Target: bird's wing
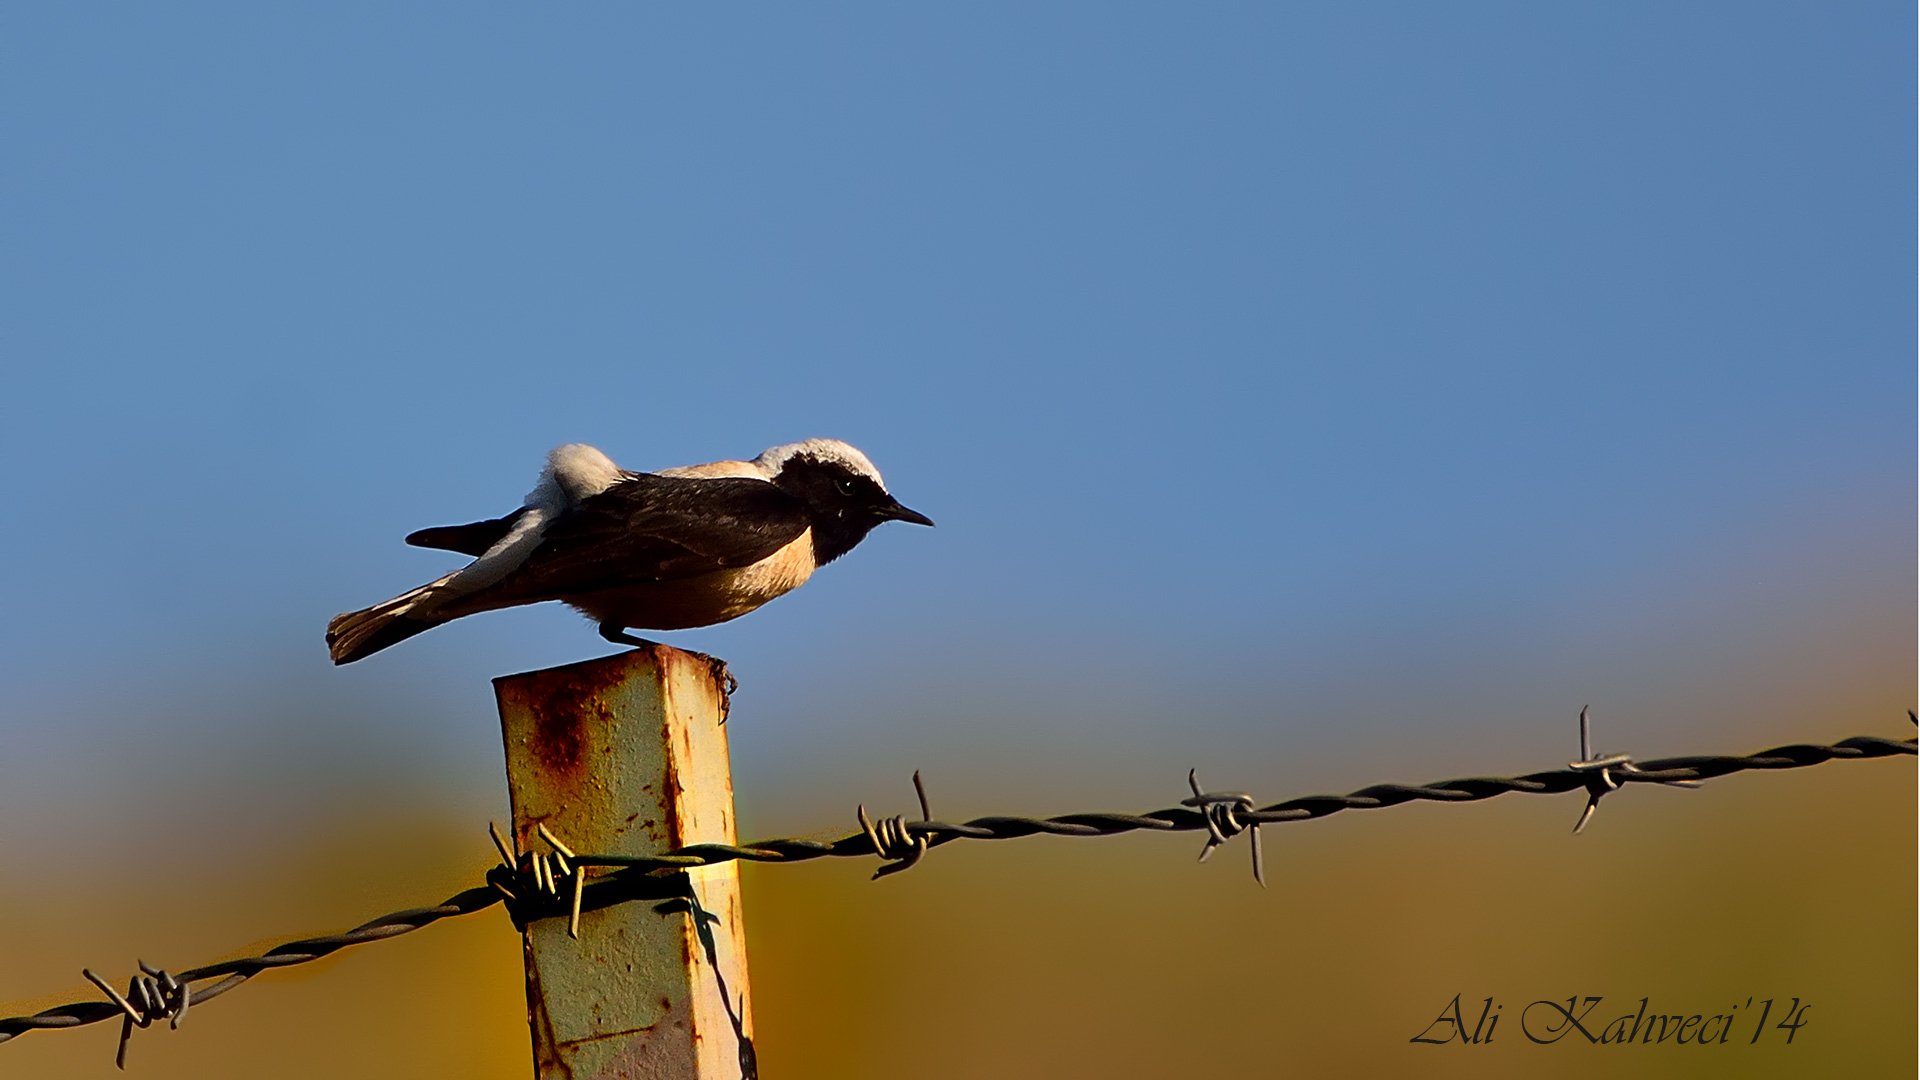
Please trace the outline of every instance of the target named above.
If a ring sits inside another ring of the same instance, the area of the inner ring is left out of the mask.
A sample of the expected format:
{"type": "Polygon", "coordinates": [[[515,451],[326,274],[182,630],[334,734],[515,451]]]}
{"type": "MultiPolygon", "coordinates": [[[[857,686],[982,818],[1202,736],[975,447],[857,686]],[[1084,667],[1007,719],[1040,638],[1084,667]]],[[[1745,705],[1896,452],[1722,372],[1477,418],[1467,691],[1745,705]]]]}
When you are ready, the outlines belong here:
{"type": "Polygon", "coordinates": [[[539,547],[499,584],[497,596],[522,602],[559,598],[641,582],[674,580],[757,563],[800,537],[811,526],[803,502],[767,481],[743,478],[686,478],[634,473],[600,493],[589,497],[546,527],[539,547]]]}
{"type": "Polygon", "coordinates": [[[505,517],[456,526],[435,527],[416,531],[405,538],[406,543],[413,546],[458,552],[475,557],[481,556],[507,535],[528,510],[524,506],[505,517]]]}

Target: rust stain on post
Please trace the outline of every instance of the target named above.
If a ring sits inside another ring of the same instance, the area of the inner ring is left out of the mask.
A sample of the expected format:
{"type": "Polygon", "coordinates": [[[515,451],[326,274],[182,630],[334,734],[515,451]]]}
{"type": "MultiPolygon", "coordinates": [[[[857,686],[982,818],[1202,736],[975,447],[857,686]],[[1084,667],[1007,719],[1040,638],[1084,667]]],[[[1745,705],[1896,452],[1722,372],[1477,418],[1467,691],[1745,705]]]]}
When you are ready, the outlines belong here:
{"type": "MultiPolygon", "coordinates": [[[[545,850],[535,830],[541,823],[576,852],[646,856],[695,842],[736,843],[724,721],[730,677],[714,659],[659,645],[593,661],[495,679],[512,801],[514,835],[522,849],[545,850]]],[[[538,1076],[543,1080],[739,1077],[739,1037],[720,995],[720,977],[740,1006],[741,1035],[752,1031],[736,866],[728,863],[689,871],[700,907],[724,920],[713,928],[721,970],[713,971],[688,914],[659,914],[650,902],[634,901],[581,914],[579,941],[569,937],[564,916],[530,922],[524,938],[529,1012],[538,1076]]]]}

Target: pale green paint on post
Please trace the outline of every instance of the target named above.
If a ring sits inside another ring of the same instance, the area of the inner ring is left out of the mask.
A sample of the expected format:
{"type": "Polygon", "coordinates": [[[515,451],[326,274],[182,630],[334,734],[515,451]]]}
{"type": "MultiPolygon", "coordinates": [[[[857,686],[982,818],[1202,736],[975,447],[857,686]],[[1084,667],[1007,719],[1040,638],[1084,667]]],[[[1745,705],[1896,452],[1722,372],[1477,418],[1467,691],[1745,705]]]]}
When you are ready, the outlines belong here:
{"type": "MultiPolygon", "coordinates": [[[[574,852],[639,856],[700,842],[736,843],[725,719],[724,667],[706,657],[659,645],[573,665],[496,679],[516,839],[522,850],[546,850],[534,831],[541,823],[574,852]]],[[[539,1080],[734,1078],[741,1076],[739,1042],[708,959],[687,914],[659,914],[651,903],[637,900],[582,914],[578,940],[569,937],[566,917],[546,918],[529,923],[524,940],[530,1024],[539,1080]]],[[[752,1029],[737,870],[731,861],[690,872],[700,906],[720,918],[713,930],[726,987],[737,1000],[746,1036],[752,1029]]]]}

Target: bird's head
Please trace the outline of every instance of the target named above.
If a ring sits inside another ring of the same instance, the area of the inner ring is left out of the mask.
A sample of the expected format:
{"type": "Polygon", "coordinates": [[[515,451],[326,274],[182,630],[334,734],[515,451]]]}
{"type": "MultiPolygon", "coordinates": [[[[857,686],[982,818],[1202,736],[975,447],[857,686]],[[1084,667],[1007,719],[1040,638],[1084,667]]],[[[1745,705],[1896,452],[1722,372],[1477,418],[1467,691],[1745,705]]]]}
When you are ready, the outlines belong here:
{"type": "Polygon", "coordinates": [[[929,526],[934,524],[928,517],[902,505],[887,490],[878,470],[862,452],[845,442],[827,439],[811,439],[768,449],[754,461],[778,487],[806,503],[814,520],[814,541],[817,560],[821,565],[853,549],[871,530],[886,521],[896,520],[929,526]]]}

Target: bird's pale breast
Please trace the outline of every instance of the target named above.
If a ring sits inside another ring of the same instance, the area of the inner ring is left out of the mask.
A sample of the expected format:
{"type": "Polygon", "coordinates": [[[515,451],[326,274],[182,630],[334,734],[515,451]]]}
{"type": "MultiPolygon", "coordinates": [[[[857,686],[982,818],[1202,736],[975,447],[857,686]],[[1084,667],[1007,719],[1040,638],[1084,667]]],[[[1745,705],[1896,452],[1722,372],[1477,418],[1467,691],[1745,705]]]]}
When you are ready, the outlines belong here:
{"type": "Polygon", "coordinates": [[[600,622],[636,629],[671,630],[706,626],[736,618],[805,583],[816,567],[811,529],[771,555],[750,565],[677,580],[636,584],[565,598],[565,602],[600,622]]]}

